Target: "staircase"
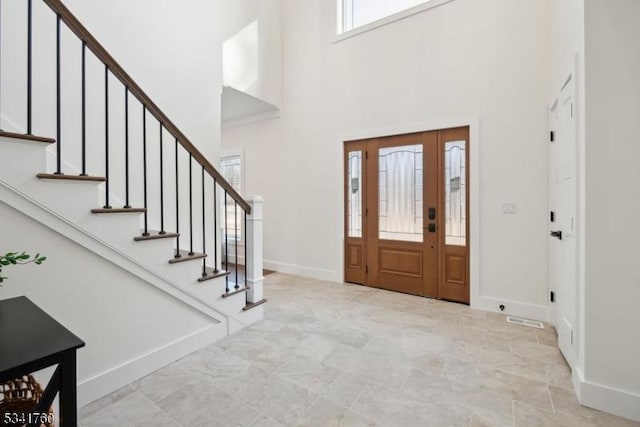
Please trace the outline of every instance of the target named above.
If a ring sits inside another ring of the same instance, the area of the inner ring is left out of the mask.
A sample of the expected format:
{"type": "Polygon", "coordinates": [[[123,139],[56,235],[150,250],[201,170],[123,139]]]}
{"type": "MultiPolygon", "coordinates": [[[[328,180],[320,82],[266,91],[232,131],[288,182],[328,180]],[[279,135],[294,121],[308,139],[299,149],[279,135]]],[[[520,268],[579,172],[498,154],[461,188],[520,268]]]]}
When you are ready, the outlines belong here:
{"type": "MultiPolygon", "coordinates": [[[[0,37],[10,35],[8,40],[1,40],[0,69],[1,93],[0,128],[0,208],[4,205],[74,242],[173,298],[208,316],[217,332],[211,335],[217,339],[263,319],[262,272],[262,201],[260,197],[243,198],[184,134],[161,110],[107,51],[59,0],[27,0],[23,2],[0,3],[0,37]],[[35,41],[36,25],[43,16],[52,21],[51,50],[44,49],[35,41]],[[24,45],[26,49],[25,63],[7,62],[8,53],[19,51],[24,45]],[[54,57],[54,67],[44,69],[37,66],[54,57]],[[238,265],[244,265],[247,274],[238,276],[238,265]]],[[[93,400],[172,360],[168,357],[150,364],[145,368],[95,387],[84,396],[84,403],[93,400]]],[[[3,247],[0,235],[0,251],[20,249],[3,247]]]]}

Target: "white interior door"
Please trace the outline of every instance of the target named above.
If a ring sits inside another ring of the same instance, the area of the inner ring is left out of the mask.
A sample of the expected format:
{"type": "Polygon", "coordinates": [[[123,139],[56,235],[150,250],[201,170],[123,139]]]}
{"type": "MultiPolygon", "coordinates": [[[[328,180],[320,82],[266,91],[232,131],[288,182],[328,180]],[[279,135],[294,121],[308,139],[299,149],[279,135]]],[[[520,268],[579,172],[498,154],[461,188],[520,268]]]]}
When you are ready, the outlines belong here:
{"type": "Polygon", "coordinates": [[[551,110],[551,123],[553,135],[550,150],[550,271],[550,288],[554,295],[554,302],[552,306],[553,320],[558,333],[558,345],[568,363],[573,367],[576,358],[577,294],[577,211],[577,182],[576,178],[577,152],[575,92],[574,78],[572,74],[565,84],[551,110]]]}

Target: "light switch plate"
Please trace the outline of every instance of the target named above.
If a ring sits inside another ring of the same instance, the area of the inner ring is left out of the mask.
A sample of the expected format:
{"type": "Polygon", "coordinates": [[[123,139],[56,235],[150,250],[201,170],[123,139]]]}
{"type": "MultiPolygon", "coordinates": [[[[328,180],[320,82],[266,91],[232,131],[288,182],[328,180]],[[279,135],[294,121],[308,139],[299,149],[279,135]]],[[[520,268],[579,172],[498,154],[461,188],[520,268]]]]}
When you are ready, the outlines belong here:
{"type": "Polygon", "coordinates": [[[505,214],[515,214],[517,211],[517,204],[514,202],[503,202],[502,207],[502,212],[505,214]]]}

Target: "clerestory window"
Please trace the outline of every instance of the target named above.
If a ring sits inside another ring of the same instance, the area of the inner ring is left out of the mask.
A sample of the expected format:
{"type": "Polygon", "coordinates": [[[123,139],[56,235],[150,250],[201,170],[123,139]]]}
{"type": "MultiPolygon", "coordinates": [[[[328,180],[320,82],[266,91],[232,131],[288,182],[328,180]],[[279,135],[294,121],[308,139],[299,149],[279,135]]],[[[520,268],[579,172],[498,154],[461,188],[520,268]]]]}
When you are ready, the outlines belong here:
{"type": "Polygon", "coordinates": [[[356,29],[366,29],[391,22],[447,2],[452,0],[338,0],[338,34],[346,33],[356,29]]]}

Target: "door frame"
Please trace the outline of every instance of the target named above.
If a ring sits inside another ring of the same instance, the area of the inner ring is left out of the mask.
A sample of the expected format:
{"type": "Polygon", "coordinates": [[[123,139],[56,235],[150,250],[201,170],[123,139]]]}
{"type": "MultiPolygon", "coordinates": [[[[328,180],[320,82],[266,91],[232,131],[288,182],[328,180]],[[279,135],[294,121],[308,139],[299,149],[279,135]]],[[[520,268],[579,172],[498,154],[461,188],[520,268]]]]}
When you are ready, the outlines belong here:
{"type": "MultiPolygon", "coordinates": [[[[471,166],[469,173],[469,219],[471,226],[469,231],[470,243],[469,247],[470,289],[470,307],[478,309],[496,311],[495,302],[491,299],[483,298],[481,292],[480,223],[480,167],[480,125],[479,116],[474,115],[461,117],[443,118],[389,127],[364,129],[343,134],[339,137],[335,146],[340,159],[344,158],[344,145],[345,141],[361,140],[414,133],[420,133],[460,127],[469,127],[469,161],[471,166]]],[[[341,269],[338,273],[339,280],[344,283],[345,275],[344,271],[345,243],[346,237],[344,227],[341,227],[339,245],[336,249],[337,256],[336,260],[341,269]]],[[[342,192],[344,187],[344,173],[340,181],[340,206],[339,213],[336,213],[336,220],[343,225],[345,208],[342,192]]]]}

